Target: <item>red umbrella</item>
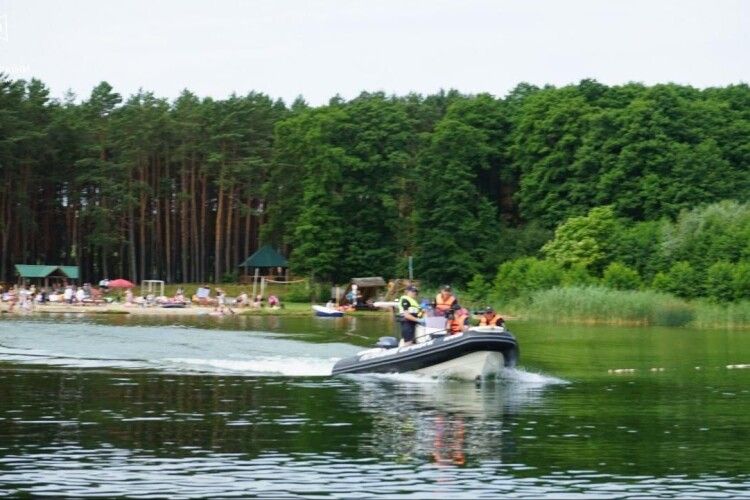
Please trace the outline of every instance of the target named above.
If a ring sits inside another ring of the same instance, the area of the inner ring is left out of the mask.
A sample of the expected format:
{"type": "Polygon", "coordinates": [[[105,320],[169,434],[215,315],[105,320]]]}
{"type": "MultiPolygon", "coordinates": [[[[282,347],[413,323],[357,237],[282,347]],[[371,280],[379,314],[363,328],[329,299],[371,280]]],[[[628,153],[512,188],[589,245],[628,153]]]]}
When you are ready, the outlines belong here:
{"type": "Polygon", "coordinates": [[[135,286],[133,283],[125,279],[119,278],[121,279],[118,279],[112,280],[108,282],[108,287],[111,288],[131,288],[135,286]]]}

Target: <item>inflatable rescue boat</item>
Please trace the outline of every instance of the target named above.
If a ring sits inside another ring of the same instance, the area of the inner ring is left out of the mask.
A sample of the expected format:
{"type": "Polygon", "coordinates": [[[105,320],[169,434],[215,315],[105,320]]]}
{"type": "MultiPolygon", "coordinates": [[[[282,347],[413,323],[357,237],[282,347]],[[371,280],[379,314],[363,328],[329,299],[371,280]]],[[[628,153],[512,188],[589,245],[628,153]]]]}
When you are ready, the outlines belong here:
{"type": "Polygon", "coordinates": [[[503,327],[475,327],[458,334],[446,335],[444,330],[417,327],[417,343],[401,347],[395,337],[381,337],[375,348],[362,351],[354,356],[342,359],[334,365],[332,375],[352,373],[392,373],[415,372],[435,377],[455,378],[467,380],[478,380],[496,375],[503,367],[515,367],[519,357],[519,348],[515,337],[503,327]]]}

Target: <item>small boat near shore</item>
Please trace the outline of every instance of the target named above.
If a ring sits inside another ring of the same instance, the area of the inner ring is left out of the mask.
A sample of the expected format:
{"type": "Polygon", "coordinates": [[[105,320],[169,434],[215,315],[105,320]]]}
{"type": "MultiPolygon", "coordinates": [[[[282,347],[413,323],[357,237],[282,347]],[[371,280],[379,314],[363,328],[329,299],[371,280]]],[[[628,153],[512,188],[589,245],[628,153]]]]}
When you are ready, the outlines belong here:
{"type": "Polygon", "coordinates": [[[321,317],[343,317],[343,312],[337,309],[318,305],[313,305],[312,308],[316,316],[321,317]]]}
{"type": "Polygon", "coordinates": [[[338,361],[331,371],[333,375],[352,373],[395,373],[414,372],[441,378],[454,378],[466,380],[479,380],[496,375],[503,367],[515,367],[519,356],[518,344],[513,334],[500,327],[474,327],[465,332],[452,335],[439,334],[435,332],[423,336],[425,340],[409,346],[399,346],[395,337],[382,337],[375,348],[359,352],[357,355],[338,361]]]}

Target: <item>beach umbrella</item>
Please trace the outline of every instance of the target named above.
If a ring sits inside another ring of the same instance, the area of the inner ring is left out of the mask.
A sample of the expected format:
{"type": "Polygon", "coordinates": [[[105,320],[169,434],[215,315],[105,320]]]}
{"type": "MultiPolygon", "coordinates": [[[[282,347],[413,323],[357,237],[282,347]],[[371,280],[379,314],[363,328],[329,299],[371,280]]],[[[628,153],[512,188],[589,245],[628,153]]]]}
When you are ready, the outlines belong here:
{"type": "Polygon", "coordinates": [[[131,288],[135,286],[133,283],[125,279],[119,278],[121,279],[118,279],[112,280],[108,282],[108,287],[111,288],[131,288]]]}

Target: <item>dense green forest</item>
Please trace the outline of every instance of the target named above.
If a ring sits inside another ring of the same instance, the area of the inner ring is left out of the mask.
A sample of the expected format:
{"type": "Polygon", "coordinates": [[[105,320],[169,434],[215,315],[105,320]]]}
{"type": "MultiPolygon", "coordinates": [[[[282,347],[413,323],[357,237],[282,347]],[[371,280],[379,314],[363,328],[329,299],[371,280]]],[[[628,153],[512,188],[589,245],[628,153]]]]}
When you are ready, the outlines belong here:
{"type": "Polygon", "coordinates": [[[289,255],[293,273],[323,282],[343,282],[355,275],[405,276],[407,257],[413,255],[416,275],[428,283],[448,282],[466,286],[478,299],[492,294],[503,299],[548,286],[595,283],[617,288],[653,288],[686,297],[705,296],[728,300],[750,297],[750,207],[742,203],[750,198],[750,87],[744,84],[702,90],[674,84],[607,86],[591,80],[560,88],[520,84],[503,98],[450,91],[426,96],[365,93],[349,101],[334,96],[326,106],[310,107],[300,97],[292,104],[255,92],[222,99],[200,98],[186,90],[173,102],[144,91],[125,99],[104,81],[86,97],[54,100],[42,82],[0,78],[0,279],[13,280],[13,263],[79,264],[84,280],[123,276],[135,281],[154,277],[172,282],[224,281],[237,277],[237,265],[262,243],[271,242],[289,255]]]}

